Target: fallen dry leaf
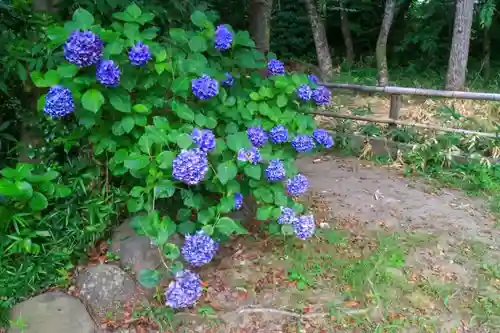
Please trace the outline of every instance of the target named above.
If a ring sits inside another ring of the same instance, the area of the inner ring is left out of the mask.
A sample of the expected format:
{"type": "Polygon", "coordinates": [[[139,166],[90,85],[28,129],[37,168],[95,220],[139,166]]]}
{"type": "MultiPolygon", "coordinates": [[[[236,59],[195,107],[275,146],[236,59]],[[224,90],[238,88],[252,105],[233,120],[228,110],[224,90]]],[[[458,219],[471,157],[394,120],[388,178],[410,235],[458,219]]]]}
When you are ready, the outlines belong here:
{"type": "Polygon", "coordinates": [[[344,306],[350,308],[352,308],[359,307],[360,303],[359,301],[354,300],[350,300],[348,301],[344,301],[344,306]]]}

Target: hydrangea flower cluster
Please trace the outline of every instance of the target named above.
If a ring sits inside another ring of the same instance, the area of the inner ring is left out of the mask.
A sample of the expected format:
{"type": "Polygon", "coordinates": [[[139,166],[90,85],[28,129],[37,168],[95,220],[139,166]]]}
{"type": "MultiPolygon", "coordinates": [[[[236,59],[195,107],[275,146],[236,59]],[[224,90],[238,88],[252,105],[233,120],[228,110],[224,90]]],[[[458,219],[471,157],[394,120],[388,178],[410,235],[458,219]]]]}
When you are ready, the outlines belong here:
{"type": "Polygon", "coordinates": [[[206,153],[210,152],[214,150],[216,146],[215,136],[212,131],[208,129],[204,129],[202,130],[198,128],[194,128],[190,135],[194,143],[198,145],[198,147],[202,152],[206,152],[206,153]]]}
{"type": "Polygon", "coordinates": [[[80,67],[87,67],[98,63],[98,61],[102,58],[104,50],[104,43],[97,35],[90,31],[85,31],[75,30],[70,35],[64,46],[64,56],[69,62],[80,67]]]}
{"type": "Polygon", "coordinates": [[[313,132],[313,137],[316,141],[317,143],[321,145],[325,148],[330,148],[334,145],[334,141],[333,139],[326,130],[322,129],[315,129],[313,132]]]}
{"type": "Polygon", "coordinates": [[[199,183],[204,179],[205,175],[208,170],[208,161],[205,153],[204,153],[198,149],[192,149],[190,150],[182,150],[173,161],[173,170],[172,174],[173,178],[184,183],[188,185],[195,185],[199,183]]]}
{"type": "Polygon", "coordinates": [[[239,193],[235,193],[234,198],[235,209],[237,210],[241,209],[241,208],[243,204],[243,200],[244,198],[242,194],[238,192],[239,193]]]}
{"type": "Polygon", "coordinates": [[[267,67],[268,75],[284,75],[285,73],[285,68],[283,62],[280,61],[276,59],[273,59],[268,62],[267,67]]]}
{"type": "Polygon", "coordinates": [[[201,280],[199,275],[188,270],[184,270],[177,273],[174,280],[169,285],[165,293],[166,301],[166,305],[167,305],[175,309],[187,308],[193,306],[202,294],[201,280]]]}
{"type": "Polygon", "coordinates": [[[299,99],[303,101],[308,101],[310,100],[312,96],[312,92],[311,88],[307,85],[305,84],[303,84],[296,89],[296,94],[299,99]]]}
{"type": "Polygon", "coordinates": [[[297,218],[296,219],[296,215],[292,208],[286,207],[281,207],[281,215],[278,217],[277,222],[277,223],[282,225],[285,224],[293,224],[297,218]]]}
{"type": "Polygon", "coordinates": [[[312,97],[316,104],[319,105],[329,105],[331,100],[331,91],[327,88],[323,86],[320,86],[312,91],[312,97]]]}
{"type": "Polygon", "coordinates": [[[219,85],[218,81],[205,74],[200,77],[191,81],[191,86],[193,94],[198,98],[202,100],[206,100],[210,99],[214,97],[218,94],[219,90],[219,85]]]}
{"type": "Polygon", "coordinates": [[[230,49],[232,45],[233,41],[233,35],[231,31],[224,25],[223,24],[218,26],[217,27],[215,33],[215,38],[214,40],[215,48],[220,51],[224,51],[230,49]]]}
{"type": "Polygon", "coordinates": [[[107,87],[116,87],[120,81],[121,71],[118,65],[112,60],[101,60],[98,65],[96,71],[96,77],[97,81],[107,87]]]}
{"type": "Polygon", "coordinates": [[[307,177],[301,174],[297,174],[297,175],[287,181],[287,189],[288,193],[292,196],[298,196],[305,193],[307,191],[309,184],[307,177]]]}
{"type": "Polygon", "coordinates": [[[305,215],[299,217],[293,221],[292,225],[296,236],[300,239],[304,240],[311,237],[314,234],[316,226],[315,224],[315,220],[313,215],[305,215]]]}
{"type": "Polygon", "coordinates": [[[287,128],[282,125],[277,125],[270,130],[269,135],[270,138],[273,143],[278,144],[284,143],[288,141],[288,132],[287,128]]]}
{"type": "Polygon", "coordinates": [[[303,152],[311,152],[315,146],[315,143],[312,137],[307,135],[298,135],[293,139],[291,143],[295,150],[300,153],[303,152]]]}
{"type": "Polygon", "coordinates": [[[238,160],[244,162],[249,162],[253,164],[257,164],[261,162],[263,160],[259,151],[256,147],[251,147],[253,148],[247,149],[243,148],[238,151],[237,158],[238,160]]]}
{"type": "Polygon", "coordinates": [[[267,179],[271,182],[281,181],[284,177],[285,179],[286,171],[282,162],[278,159],[274,159],[270,161],[268,166],[265,170],[266,175],[267,179]]]}
{"type": "Polygon", "coordinates": [[[129,50],[128,57],[131,63],[132,64],[136,66],[143,66],[149,62],[150,59],[151,61],[152,56],[148,45],[146,45],[141,41],[139,41],[129,50]]]}
{"type": "Polygon", "coordinates": [[[234,78],[231,73],[227,72],[225,74],[225,80],[221,81],[221,84],[225,87],[229,87],[233,86],[234,82],[234,78]]]}
{"type": "Polygon", "coordinates": [[[184,243],[181,249],[182,255],[187,262],[193,266],[197,267],[205,264],[211,261],[215,255],[218,249],[218,243],[211,238],[202,231],[199,231],[193,235],[186,235],[184,243]]]}
{"type": "Polygon", "coordinates": [[[249,127],[247,130],[247,135],[250,141],[254,147],[260,147],[267,143],[268,139],[268,135],[264,130],[262,127],[258,126],[256,127],[249,127]]]}
{"type": "Polygon", "coordinates": [[[57,85],[50,88],[47,94],[44,108],[44,112],[53,118],[57,118],[64,117],[74,112],[75,105],[73,97],[71,91],[67,88],[57,85]]]}

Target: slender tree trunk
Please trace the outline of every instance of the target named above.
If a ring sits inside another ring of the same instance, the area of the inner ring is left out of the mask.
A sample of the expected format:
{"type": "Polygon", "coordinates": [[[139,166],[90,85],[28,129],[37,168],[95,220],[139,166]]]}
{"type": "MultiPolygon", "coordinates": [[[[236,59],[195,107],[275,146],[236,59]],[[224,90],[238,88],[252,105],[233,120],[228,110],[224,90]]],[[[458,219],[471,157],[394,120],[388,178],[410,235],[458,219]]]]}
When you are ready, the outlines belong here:
{"type": "Polygon", "coordinates": [[[330,50],[327,39],[324,25],[322,19],[319,15],[316,8],[315,0],[305,0],[306,6],[308,13],[309,18],[311,25],[312,33],[316,49],[319,67],[321,72],[322,79],[326,81],[333,79],[333,67],[331,55],[330,50]]]}
{"type": "Polygon", "coordinates": [[[474,0],[456,0],[456,7],[453,33],[451,49],[449,59],[445,88],[448,90],[462,90],[465,85],[470,39],[473,18],[474,0]]]}
{"type": "Polygon", "coordinates": [[[378,86],[386,86],[389,80],[387,58],[387,42],[390,31],[393,21],[396,8],[396,0],[386,0],[385,5],[383,20],[381,26],[376,46],[376,58],[378,73],[378,86]]]}
{"type": "Polygon", "coordinates": [[[483,46],[483,59],[482,63],[483,67],[483,77],[485,80],[489,80],[491,73],[491,66],[490,62],[491,54],[491,39],[490,32],[491,26],[486,26],[488,27],[484,27],[483,46]]]}
{"type": "Polygon", "coordinates": [[[261,52],[266,53],[270,50],[270,45],[271,14],[273,2],[272,0],[252,0],[250,7],[250,28],[249,26],[250,33],[255,42],[256,46],[261,52]]]}
{"type": "Polygon", "coordinates": [[[342,2],[344,1],[340,2],[340,8],[341,28],[344,41],[346,49],[346,58],[348,62],[352,64],[354,61],[355,56],[353,42],[350,29],[350,25],[348,17],[348,13],[345,10],[344,3],[342,2]]]}

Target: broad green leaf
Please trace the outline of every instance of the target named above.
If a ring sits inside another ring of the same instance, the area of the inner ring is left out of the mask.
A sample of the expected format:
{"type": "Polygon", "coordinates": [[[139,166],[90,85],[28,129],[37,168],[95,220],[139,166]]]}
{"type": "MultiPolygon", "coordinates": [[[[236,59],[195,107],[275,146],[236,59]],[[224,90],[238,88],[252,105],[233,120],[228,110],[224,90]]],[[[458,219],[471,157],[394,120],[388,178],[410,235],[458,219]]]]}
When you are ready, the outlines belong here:
{"type": "Polygon", "coordinates": [[[60,78],[61,78],[60,74],[55,70],[50,70],[46,72],[44,76],[44,83],[49,87],[56,85],[60,82],[60,78]]]}
{"type": "Polygon", "coordinates": [[[174,94],[177,94],[182,92],[186,92],[189,90],[190,84],[191,82],[189,78],[182,76],[173,80],[171,85],[171,89],[174,94]]]}
{"type": "Polygon", "coordinates": [[[177,259],[180,255],[180,251],[177,245],[172,243],[169,243],[164,246],[163,253],[167,259],[173,260],[177,259]]]}
{"type": "Polygon", "coordinates": [[[208,47],[207,44],[206,40],[203,37],[199,36],[193,36],[189,41],[189,46],[192,52],[200,53],[206,51],[208,47]]]}
{"type": "Polygon", "coordinates": [[[288,100],[286,96],[282,94],[280,94],[277,99],[277,106],[281,108],[285,107],[288,103],[288,100]]]}
{"type": "Polygon", "coordinates": [[[124,43],[122,39],[116,39],[106,45],[104,52],[107,55],[117,55],[122,53],[124,48],[124,43]]]}
{"type": "Polygon", "coordinates": [[[230,197],[225,197],[221,198],[220,202],[218,206],[220,213],[227,213],[231,211],[235,208],[234,197],[232,196],[228,196],[230,197]]]}
{"type": "Polygon", "coordinates": [[[127,117],[122,118],[121,122],[121,126],[125,133],[130,133],[134,127],[135,126],[135,122],[134,118],[130,116],[125,116],[127,117]]]}
{"type": "Polygon", "coordinates": [[[83,94],[82,99],[82,104],[84,108],[96,114],[104,103],[105,100],[104,97],[100,91],[95,89],[89,89],[83,94]]]}
{"type": "Polygon", "coordinates": [[[229,235],[233,233],[240,234],[248,234],[247,230],[241,226],[241,224],[228,217],[222,217],[216,222],[215,226],[218,231],[225,235],[229,235]]]}
{"type": "Polygon", "coordinates": [[[175,157],[175,153],[170,151],[164,151],[157,156],[156,160],[158,164],[159,167],[163,169],[168,169],[172,167],[172,163],[175,157]]]}
{"type": "Polygon", "coordinates": [[[127,201],[127,208],[130,213],[134,213],[139,211],[143,209],[144,204],[144,200],[141,196],[140,198],[132,198],[127,201]]]}
{"type": "Polygon", "coordinates": [[[229,161],[222,163],[217,166],[217,176],[221,183],[225,184],[236,177],[238,171],[237,167],[233,161],[229,161]]]}
{"type": "Polygon", "coordinates": [[[246,165],[244,169],[244,173],[248,176],[254,179],[259,180],[261,179],[262,170],[260,165],[254,165],[248,164],[250,165],[246,165]]]}
{"type": "Polygon", "coordinates": [[[173,182],[169,180],[163,180],[161,183],[154,188],[156,198],[168,198],[173,196],[176,190],[176,189],[173,182]]]}
{"type": "Polygon", "coordinates": [[[120,112],[129,113],[131,112],[131,105],[130,96],[126,94],[112,94],[110,98],[110,102],[113,107],[114,108],[120,112]]]}
{"type": "Polygon", "coordinates": [[[146,105],[142,104],[137,104],[133,106],[133,110],[138,113],[149,113],[151,110],[146,105]]]}
{"type": "Polygon", "coordinates": [[[194,112],[190,109],[188,105],[173,100],[172,105],[172,109],[177,115],[180,118],[190,122],[194,120],[195,118],[194,112]]]}
{"type": "Polygon", "coordinates": [[[209,223],[215,216],[215,210],[211,207],[212,208],[202,210],[198,212],[197,218],[200,223],[205,224],[209,223]]]}
{"type": "Polygon", "coordinates": [[[171,38],[175,41],[182,43],[186,43],[188,40],[186,32],[183,29],[179,28],[172,28],[170,29],[169,30],[169,34],[171,38]]]}
{"type": "Polygon", "coordinates": [[[190,221],[179,223],[177,229],[179,233],[181,233],[185,235],[188,234],[193,234],[196,230],[196,224],[190,221]]]}
{"type": "Polygon", "coordinates": [[[234,134],[228,135],[226,140],[228,148],[232,150],[234,152],[238,152],[240,149],[245,148],[251,148],[251,144],[246,133],[247,132],[239,132],[234,134]]]}
{"type": "Polygon", "coordinates": [[[265,221],[271,218],[274,207],[272,206],[261,206],[263,207],[259,207],[257,211],[257,219],[263,221],[265,221]]]}
{"type": "Polygon", "coordinates": [[[145,168],[150,163],[149,156],[140,155],[135,157],[130,157],[124,161],[124,165],[127,169],[134,170],[139,170],[145,168]]]}
{"type": "Polygon", "coordinates": [[[38,192],[33,192],[33,194],[29,202],[29,205],[32,211],[37,212],[42,210],[48,207],[48,201],[47,199],[42,193],[38,192]]]}
{"type": "Polygon", "coordinates": [[[207,17],[203,12],[199,11],[196,11],[192,13],[191,18],[191,22],[195,25],[201,28],[204,28],[210,25],[210,22],[207,17]]]}
{"type": "Polygon", "coordinates": [[[145,269],[140,271],[139,272],[137,278],[138,278],[138,282],[144,287],[149,289],[154,288],[158,285],[161,280],[161,275],[159,271],[149,269],[145,269]]]}
{"type": "Polygon", "coordinates": [[[74,13],[72,17],[73,21],[77,24],[77,28],[81,29],[82,30],[86,30],[90,29],[90,28],[94,22],[94,18],[92,14],[86,10],[80,7],[74,13]]]}
{"type": "Polygon", "coordinates": [[[58,65],[57,71],[62,78],[72,78],[77,74],[79,69],[76,65],[70,64],[63,64],[59,66],[58,65]]]}
{"type": "Polygon", "coordinates": [[[141,16],[142,12],[140,8],[134,3],[132,3],[126,8],[125,13],[135,20],[136,19],[137,19],[141,16]]]}
{"type": "Polygon", "coordinates": [[[294,234],[294,230],[292,225],[282,225],[281,228],[281,233],[284,235],[292,235],[294,234]]]}
{"type": "Polygon", "coordinates": [[[248,31],[239,31],[235,34],[234,43],[235,45],[239,45],[248,47],[253,48],[255,47],[255,44],[250,35],[248,31]]]}
{"type": "Polygon", "coordinates": [[[187,134],[183,133],[183,134],[178,135],[176,139],[177,145],[182,149],[186,149],[190,147],[193,142],[191,136],[187,134]]]}
{"type": "Polygon", "coordinates": [[[202,227],[202,231],[207,235],[210,236],[212,235],[214,231],[214,227],[211,225],[205,225],[202,227]]]}

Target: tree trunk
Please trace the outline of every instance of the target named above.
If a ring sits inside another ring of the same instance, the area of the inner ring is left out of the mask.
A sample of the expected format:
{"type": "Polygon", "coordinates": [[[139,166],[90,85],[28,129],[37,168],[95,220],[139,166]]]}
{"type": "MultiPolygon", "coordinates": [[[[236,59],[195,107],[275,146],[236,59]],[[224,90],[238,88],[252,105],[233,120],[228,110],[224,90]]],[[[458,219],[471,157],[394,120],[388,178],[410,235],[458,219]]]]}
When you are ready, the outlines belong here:
{"type": "Polygon", "coordinates": [[[490,62],[491,54],[491,41],[490,30],[491,26],[486,26],[485,28],[484,26],[483,47],[483,59],[482,63],[483,69],[483,76],[484,80],[489,80],[491,73],[491,66],[490,62]]]}
{"type": "Polygon", "coordinates": [[[333,67],[331,55],[330,50],[327,39],[325,28],[322,19],[319,15],[316,8],[315,0],[305,0],[307,10],[310,22],[317,55],[318,63],[321,73],[322,80],[327,81],[333,79],[333,67]]]}
{"type": "Polygon", "coordinates": [[[256,46],[261,52],[266,53],[270,50],[270,45],[271,14],[273,1],[271,0],[252,0],[250,7],[250,25],[249,27],[250,33],[255,42],[256,46]]]}
{"type": "Polygon", "coordinates": [[[341,28],[344,41],[346,49],[346,58],[348,62],[352,64],[354,61],[355,56],[352,37],[351,35],[349,19],[348,18],[348,14],[345,10],[344,3],[342,2],[344,1],[340,2],[340,8],[341,28]]]}
{"type": "Polygon", "coordinates": [[[452,42],[448,66],[445,89],[450,90],[462,90],[465,85],[469,48],[471,31],[473,18],[474,0],[456,0],[456,7],[453,32],[452,42]]]}
{"type": "Polygon", "coordinates": [[[387,60],[387,42],[389,34],[393,21],[396,8],[396,0],[386,0],[385,5],[383,20],[381,26],[376,46],[376,58],[378,73],[378,86],[386,86],[389,80],[387,60]]]}

